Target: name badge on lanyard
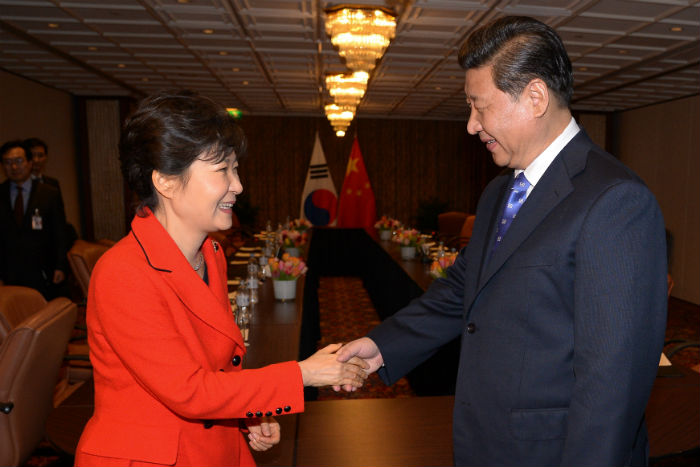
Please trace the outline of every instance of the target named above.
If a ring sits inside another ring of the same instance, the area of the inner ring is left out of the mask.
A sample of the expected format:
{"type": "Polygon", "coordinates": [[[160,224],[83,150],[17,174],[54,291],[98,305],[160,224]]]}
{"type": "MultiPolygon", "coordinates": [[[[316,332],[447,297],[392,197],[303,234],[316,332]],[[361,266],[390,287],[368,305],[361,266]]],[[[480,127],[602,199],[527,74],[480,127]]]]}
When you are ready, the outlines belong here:
{"type": "Polygon", "coordinates": [[[43,228],[43,220],[40,214],[38,209],[35,209],[32,217],[32,221],[31,225],[33,230],[42,230],[43,228]]]}

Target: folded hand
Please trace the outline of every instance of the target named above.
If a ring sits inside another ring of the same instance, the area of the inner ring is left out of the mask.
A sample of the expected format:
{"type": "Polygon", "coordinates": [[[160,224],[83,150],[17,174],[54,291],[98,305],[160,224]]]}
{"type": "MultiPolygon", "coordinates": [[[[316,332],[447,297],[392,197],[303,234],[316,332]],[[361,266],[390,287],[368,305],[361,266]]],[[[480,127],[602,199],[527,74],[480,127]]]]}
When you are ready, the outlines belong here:
{"type": "Polygon", "coordinates": [[[249,431],[248,437],[251,449],[258,451],[265,451],[280,442],[280,425],[273,417],[264,417],[260,419],[245,420],[249,431]]]}

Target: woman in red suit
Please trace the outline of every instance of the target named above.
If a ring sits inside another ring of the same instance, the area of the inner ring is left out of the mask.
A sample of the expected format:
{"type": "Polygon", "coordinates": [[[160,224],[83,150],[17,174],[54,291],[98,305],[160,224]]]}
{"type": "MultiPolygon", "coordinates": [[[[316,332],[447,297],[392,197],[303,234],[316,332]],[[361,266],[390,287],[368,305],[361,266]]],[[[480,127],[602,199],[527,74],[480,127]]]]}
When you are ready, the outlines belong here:
{"type": "Polygon", "coordinates": [[[95,410],[83,433],[77,449],[75,463],[80,466],[127,465],[181,465],[214,466],[255,465],[249,449],[266,450],[280,441],[279,426],[271,415],[300,412],[304,410],[303,387],[350,384],[359,388],[366,377],[361,359],[345,365],[336,361],[337,346],[329,346],[301,362],[290,361],[252,370],[240,369],[245,349],[240,331],[235,324],[228,300],[225,257],[221,247],[206,233],[230,228],[232,208],[242,188],[237,172],[238,160],[245,152],[245,140],[241,130],[222,107],[191,92],[158,95],[145,99],[124,126],[119,147],[123,175],[141,202],[130,233],[101,257],[91,277],[87,311],[88,335],[95,387],[95,410]]]}

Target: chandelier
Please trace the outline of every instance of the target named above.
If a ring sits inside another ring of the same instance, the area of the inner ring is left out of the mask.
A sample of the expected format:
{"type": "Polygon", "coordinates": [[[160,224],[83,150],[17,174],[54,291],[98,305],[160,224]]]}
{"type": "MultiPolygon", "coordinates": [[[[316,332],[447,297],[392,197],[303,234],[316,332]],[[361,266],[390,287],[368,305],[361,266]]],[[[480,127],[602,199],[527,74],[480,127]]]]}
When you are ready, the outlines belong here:
{"type": "Polygon", "coordinates": [[[354,117],[355,109],[353,106],[341,106],[334,104],[329,104],[324,107],[326,116],[334,129],[338,137],[344,136],[346,131],[354,117]]]}
{"type": "Polygon", "coordinates": [[[335,103],[339,106],[351,106],[356,107],[360,102],[366,91],[369,74],[364,71],[357,71],[351,74],[342,74],[330,75],[326,77],[326,87],[333,98],[335,103]]]}
{"type": "Polygon", "coordinates": [[[386,9],[364,6],[339,5],[326,10],[326,31],[331,37],[331,43],[339,49],[339,54],[346,59],[346,65],[353,70],[371,71],[375,66],[376,60],[380,58],[394,36],[396,27],[395,14],[386,9]]]}

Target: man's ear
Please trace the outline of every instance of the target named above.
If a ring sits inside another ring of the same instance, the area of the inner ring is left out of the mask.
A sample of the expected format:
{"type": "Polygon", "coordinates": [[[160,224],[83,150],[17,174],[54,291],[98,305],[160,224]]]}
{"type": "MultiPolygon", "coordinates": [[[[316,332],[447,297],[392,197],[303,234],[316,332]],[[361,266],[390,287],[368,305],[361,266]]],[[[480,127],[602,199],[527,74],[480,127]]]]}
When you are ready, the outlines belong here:
{"type": "Polygon", "coordinates": [[[550,94],[546,83],[539,78],[533,78],[528,84],[525,89],[525,95],[527,98],[531,107],[534,117],[538,118],[543,116],[547,111],[548,107],[550,104],[550,94]]]}
{"type": "Polygon", "coordinates": [[[159,194],[165,198],[171,199],[178,185],[177,177],[170,175],[166,175],[156,170],[153,170],[152,175],[152,182],[154,187],[159,194]]]}

